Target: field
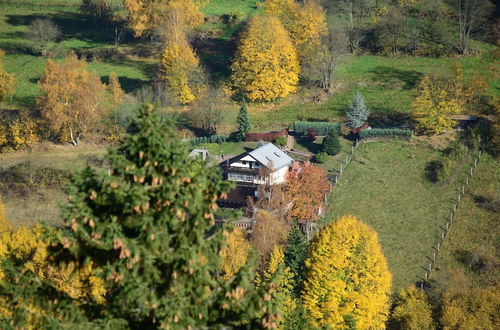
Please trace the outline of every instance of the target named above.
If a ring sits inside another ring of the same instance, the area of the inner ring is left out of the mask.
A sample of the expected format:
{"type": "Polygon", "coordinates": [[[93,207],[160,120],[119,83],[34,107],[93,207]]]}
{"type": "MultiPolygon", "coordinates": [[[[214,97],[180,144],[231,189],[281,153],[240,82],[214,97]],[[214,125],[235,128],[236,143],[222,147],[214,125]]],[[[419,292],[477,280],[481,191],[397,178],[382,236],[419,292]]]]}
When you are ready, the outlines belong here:
{"type": "Polygon", "coordinates": [[[439,155],[439,151],[424,142],[411,142],[399,140],[379,141],[360,144],[355,157],[349,165],[339,185],[334,188],[330,201],[328,220],[332,220],[344,214],[352,214],[371,226],[377,231],[384,253],[388,260],[390,269],[393,275],[394,288],[398,289],[415,283],[424,271],[422,267],[426,265],[426,257],[431,251],[432,245],[436,242],[440,224],[442,224],[452,202],[461,173],[461,169],[456,169],[458,175],[452,178],[449,183],[439,185],[428,182],[424,175],[425,164],[439,155]]]}
{"type": "Polygon", "coordinates": [[[457,212],[454,223],[437,258],[435,270],[431,274],[430,279],[445,286],[450,277],[450,272],[457,269],[462,270],[472,287],[494,285],[499,282],[500,274],[498,266],[500,262],[499,228],[498,224],[500,208],[500,165],[499,161],[485,155],[480,162],[457,212]]]}

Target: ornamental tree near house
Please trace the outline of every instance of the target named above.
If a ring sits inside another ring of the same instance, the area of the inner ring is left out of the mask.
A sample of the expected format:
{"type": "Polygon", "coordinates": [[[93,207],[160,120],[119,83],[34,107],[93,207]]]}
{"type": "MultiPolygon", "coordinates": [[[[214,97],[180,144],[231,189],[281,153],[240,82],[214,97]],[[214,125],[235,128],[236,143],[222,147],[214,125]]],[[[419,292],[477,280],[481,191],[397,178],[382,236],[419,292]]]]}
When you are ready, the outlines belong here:
{"type": "Polygon", "coordinates": [[[347,110],[345,123],[349,128],[353,129],[361,127],[367,120],[370,113],[364,101],[363,97],[358,90],[353,97],[349,106],[347,110]]]}
{"type": "Polygon", "coordinates": [[[41,115],[45,120],[54,133],[58,134],[61,140],[66,140],[70,142],[75,146],[79,143],[81,137],[88,129],[93,124],[102,116],[103,110],[104,91],[105,87],[97,75],[88,71],[86,62],[77,58],[75,54],[71,54],[61,62],[55,62],[49,59],[45,71],[38,83],[42,94],[38,97],[37,102],[41,115]]]}
{"type": "Polygon", "coordinates": [[[238,128],[237,137],[239,141],[243,141],[245,137],[245,134],[250,131],[251,127],[251,125],[250,121],[248,117],[248,106],[245,100],[246,99],[243,99],[243,103],[240,108],[238,115],[236,119],[237,124],[238,128]]]}
{"type": "Polygon", "coordinates": [[[324,152],[329,155],[334,155],[338,154],[341,150],[341,146],[337,132],[333,130],[329,132],[329,133],[324,139],[322,144],[324,152]]]}

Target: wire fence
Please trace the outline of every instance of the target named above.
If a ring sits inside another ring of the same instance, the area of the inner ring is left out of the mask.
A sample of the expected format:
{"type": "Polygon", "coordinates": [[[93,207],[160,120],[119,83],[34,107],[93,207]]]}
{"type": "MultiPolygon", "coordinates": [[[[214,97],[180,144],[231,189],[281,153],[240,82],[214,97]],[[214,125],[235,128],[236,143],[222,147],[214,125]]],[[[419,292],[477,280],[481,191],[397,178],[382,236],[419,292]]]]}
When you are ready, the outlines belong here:
{"type": "MultiPolygon", "coordinates": [[[[449,215],[445,224],[443,225],[439,225],[439,231],[438,240],[434,246],[432,246],[432,252],[430,256],[427,256],[429,263],[424,266],[425,271],[422,278],[417,276],[421,281],[419,281],[419,286],[422,290],[427,285],[431,274],[434,269],[434,265],[436,262],[445,240],[451,228],[456,220],[456,214],[463,198],[472,179],[479,162],[482,156],[482,151],[480,146],[477,151],[474,151],[473,158],[473,162],[471,163],[464,181],[457,191],[457,198],[453,202],[451,206],[449,215]]],[[[481,141],[479,137],[479,146],[481,141]]]]}

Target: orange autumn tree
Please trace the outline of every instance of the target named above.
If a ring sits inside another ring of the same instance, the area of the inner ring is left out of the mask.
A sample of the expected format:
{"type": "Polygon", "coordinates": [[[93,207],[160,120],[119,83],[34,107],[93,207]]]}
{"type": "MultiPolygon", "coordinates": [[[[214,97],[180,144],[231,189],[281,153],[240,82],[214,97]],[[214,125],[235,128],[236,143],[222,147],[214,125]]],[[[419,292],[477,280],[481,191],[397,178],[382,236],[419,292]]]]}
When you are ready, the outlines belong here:
{"type": "Polygon", "coordinates": [[[235,85],[251,101],[259,100],[268,101],[283,97],[296,91],[298,82],[299,64],[297,55],[289,36],[282,23],[277,18],[259,14],[251,19],[246,30],[242,35],[235,59],[231,67],[232,71],[232,78],[235,85]]]}
{"type": "Polygon", "coordinates": [[[49,59],[44,73],[38,84],[41,90],[41,94],[37,100],[41,115],[45,120],[54,133],[58,134],[61,140],[66,140],[70,142],[74,145],[78,145],[80,138],[88,129],[93,124],[101,117],[103,104],[105,87],[97,75],[87,70],[87,63],[77,58],[75,54],[71,54],[61,62],[55,62],[49,59]]]}
{"type": "Polygon", "coordinates": [[[331,186],[328,179],[326,171],[318,167],[308,163],[299,173],[290,176],[287,187],[287,193],[288,197],[294,204],[291,212],[291,216],[301,219],[314,220],[318,217],[318,211],[321,207],[324,201],[325,194],[328,192],[331,186]]]}

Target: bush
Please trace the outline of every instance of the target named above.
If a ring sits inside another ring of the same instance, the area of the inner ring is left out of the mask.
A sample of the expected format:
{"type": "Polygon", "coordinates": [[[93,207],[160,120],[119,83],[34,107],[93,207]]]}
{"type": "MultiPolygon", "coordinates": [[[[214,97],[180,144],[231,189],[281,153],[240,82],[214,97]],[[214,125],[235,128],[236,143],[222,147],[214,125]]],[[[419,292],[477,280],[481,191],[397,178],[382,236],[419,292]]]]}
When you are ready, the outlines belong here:
{"type": "Polygon", "coordinates": [[[279,131],[266,132],[262,133],[246,133],[245,136],[245,141],[251,142],[250,141],[256,142],[261,141],[268,141],[270,142],[282,136],[284,136],[289,132],[285,129],[279,131]]]}
{"type": "Polygon", "coordinates": [[[328,135],[330,131],[334,130],[338,136],[340,133],[340,127],[339,123],[333,122],[311,122],[297,121],[293,123],[294,131],[299,134],[306,135],[309,129],[315,130],[317,135],[328,135]]]}
{"type": "Polygon", "coordinates": [[[212,136],[197,137],[190,140],[191,145],[196,145],[208,143],[214,143],[219,144],[227,142],[228,136],[224,135],[210,135],[212,136]]]}
{"type": "Polygon", "coordinates": [[[32,166],[28,161],[2,170],[0,170],[0,195],[25,196],[27,193],[35,191],[40,188],[57,188],[66,183],[70,176],[69,172],[63,170],[46,167],[38,167],[32,166]]]}
{"type": "Polygon", "coordinates": [[[363,139],[375,137],[392,137],[399,136],[411,138],[412,136],[412,130],[406,129],[364,129],[359,132],[359,135],[361,139],[363,139]]]}
{"type": "Polygon", "coordinates": [[[434,160],[428,163],[425,170],[426,172],[426,176],[430,181],[435,182],[442,182],[447,179],[450,173],[453,166],[453,162],[450,158],[444,157],[439,160],[434,160]]]}
{"type": "Polygon", "coordinates": [[[325,152],[319,152],[319,153],[315,155],[314,160],[317,163],[324,163],[328,161],[328,154],[325,152]]]}
{"type": "Polygon", "coordinates": [[[331,155],[335,155],[339,153],[341,151],[341,147],[338,135],[335,131],[331,131],[325,138],[323,141],[323,150],[326,154],[331,155]]]}
{"type": "Polygon", "coordinates": [[[60,30],[56,24],[49,19],[36,19],[31,22],[28,33],[26,35],[33,43],[32,47],[34,52],[38,54],[45,55],[48,50],[52,47],[54,42],[58,39],[61,34],[60,30]]]}
{"type": "Polygon", "coordinates": [[[315,141],[317,137],[317,133],[314,129],[308,128],[307,131],[307,136],[310,141],[313,142],[315,141]]]}
{"type": "Polygon", "coordinates": [[[278,137],[278,138],[274,140],[274,144],[277,146],[282,147],[286,146],[287,142],[285,137],[283,136],[282,136],[278,137]]]}
{"type": "Polygon", "coordinates": [[[446,148],[444,152],[447,158],[448,157],[452,159],[452,160],[457,161],[464,158],[467,152],[467,147],[464,145],[456,141],[454,141],[446,148]]]}

